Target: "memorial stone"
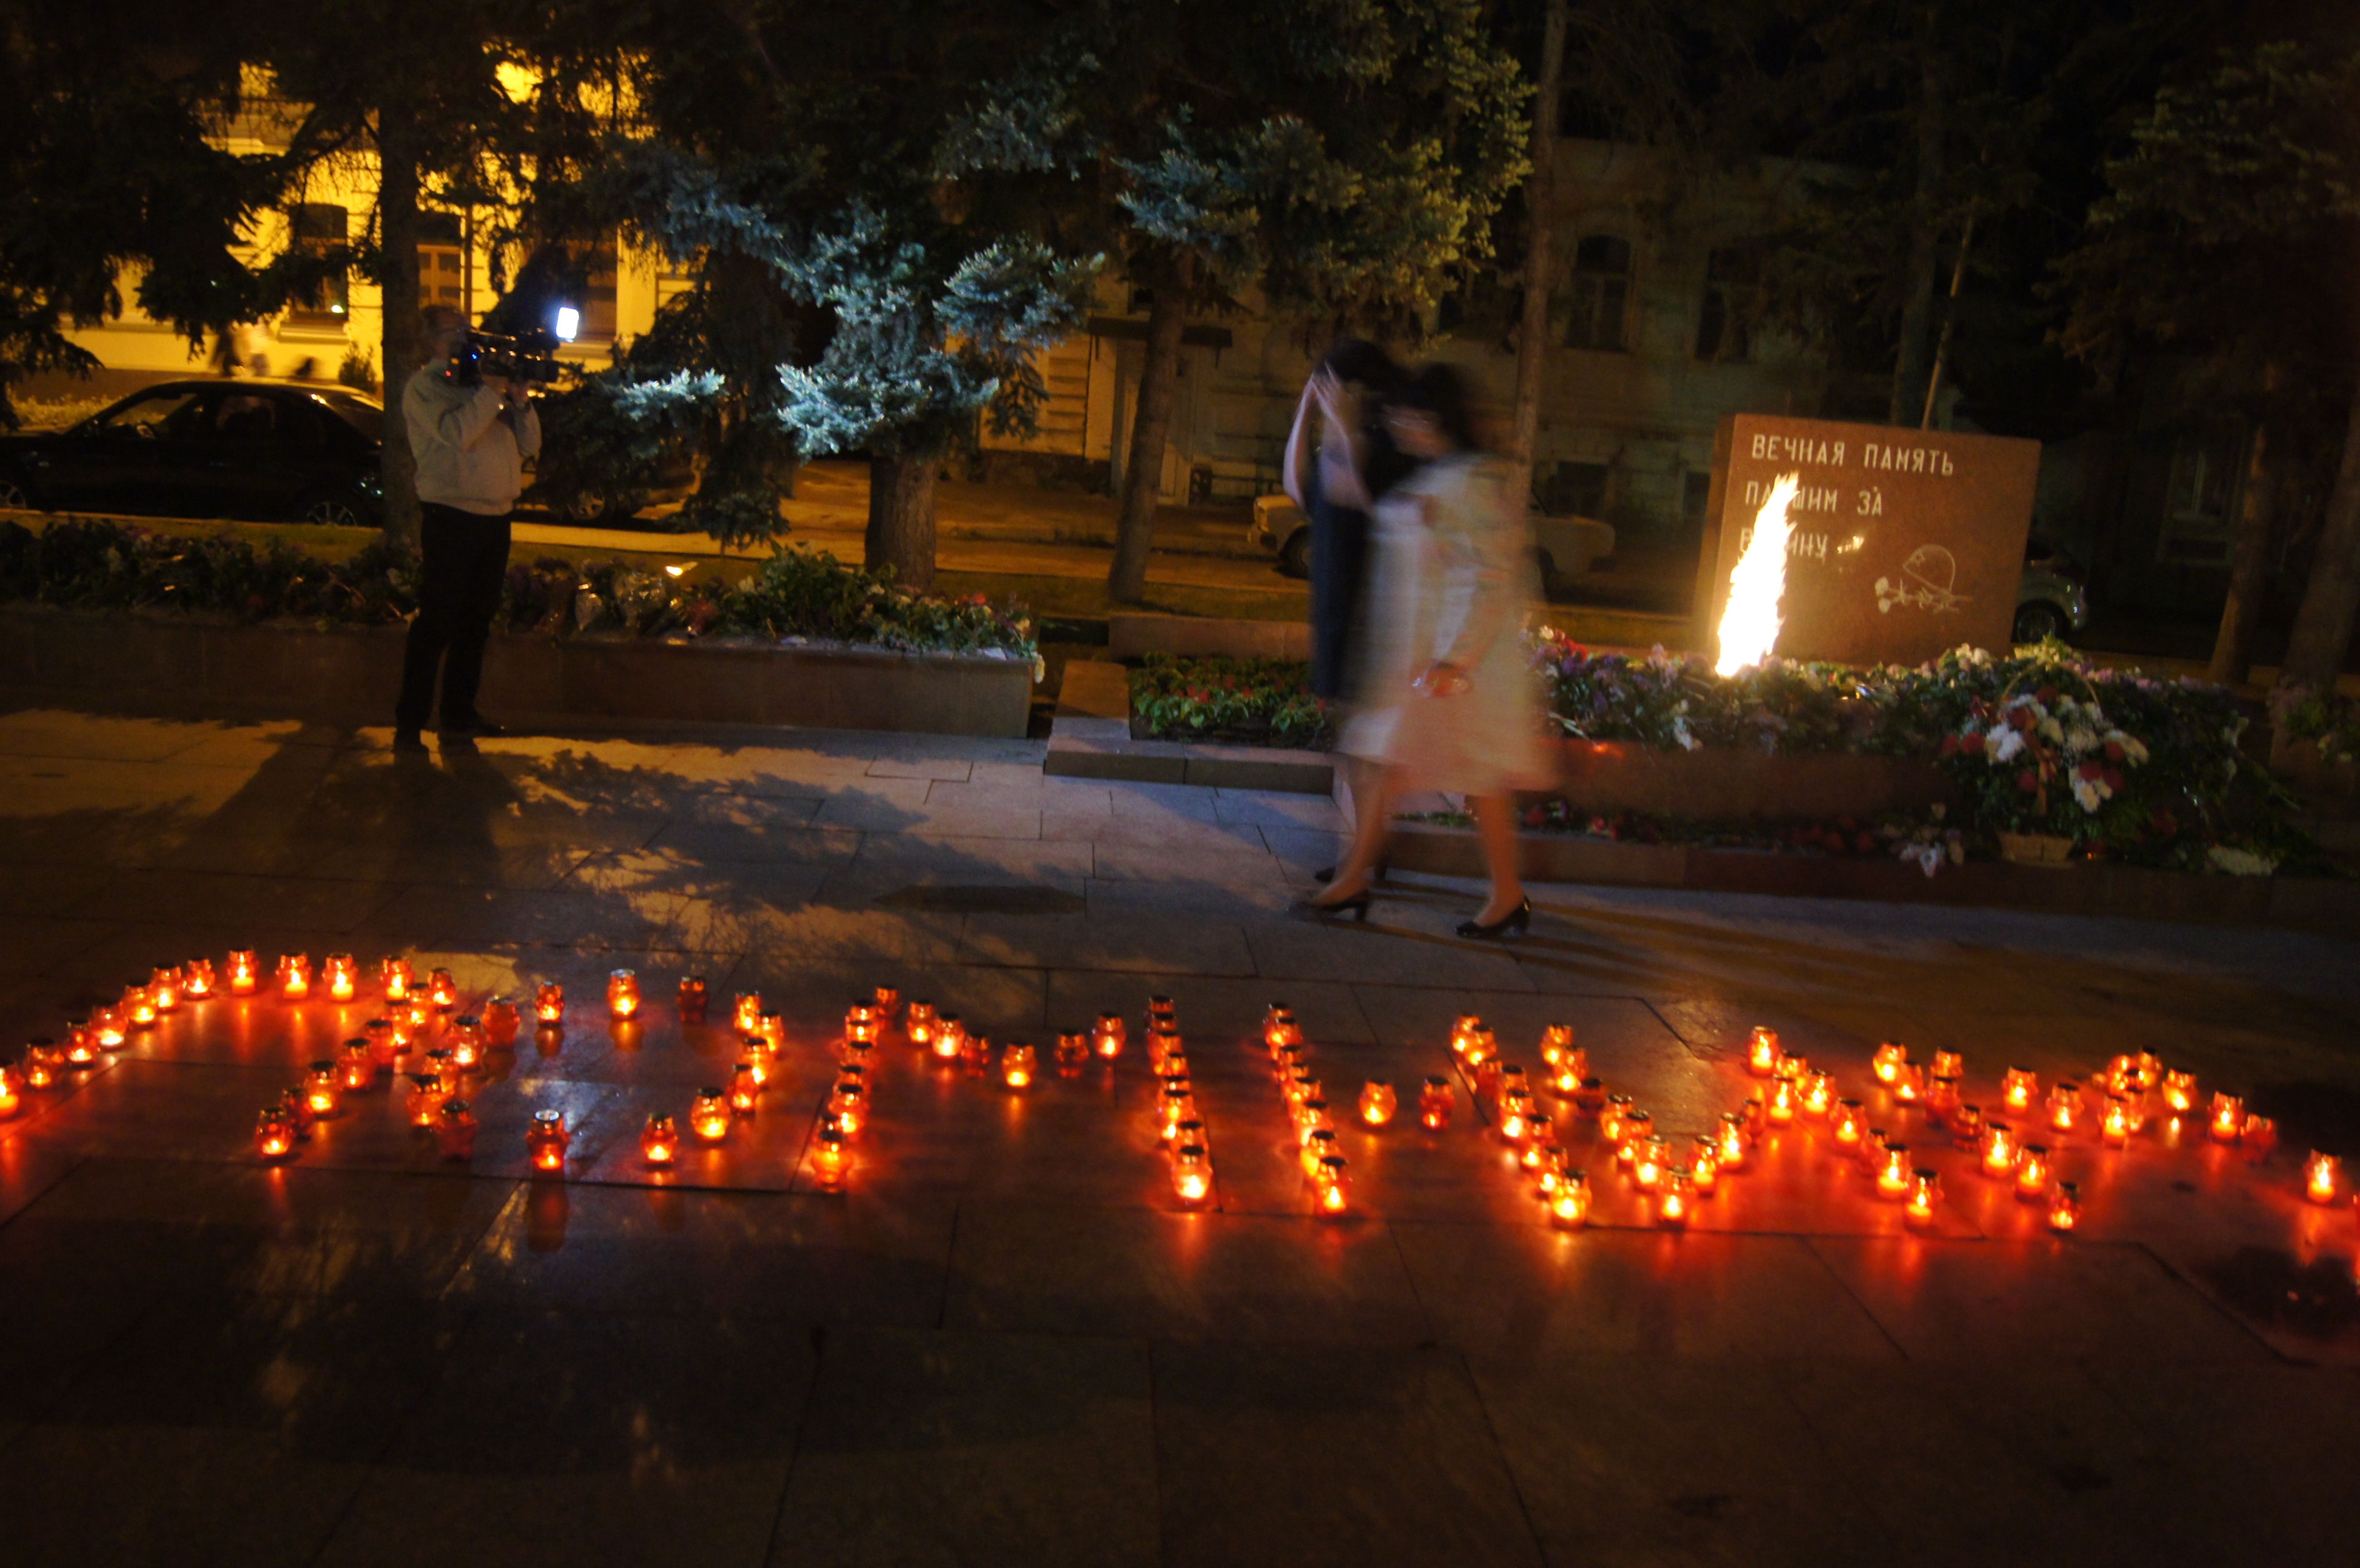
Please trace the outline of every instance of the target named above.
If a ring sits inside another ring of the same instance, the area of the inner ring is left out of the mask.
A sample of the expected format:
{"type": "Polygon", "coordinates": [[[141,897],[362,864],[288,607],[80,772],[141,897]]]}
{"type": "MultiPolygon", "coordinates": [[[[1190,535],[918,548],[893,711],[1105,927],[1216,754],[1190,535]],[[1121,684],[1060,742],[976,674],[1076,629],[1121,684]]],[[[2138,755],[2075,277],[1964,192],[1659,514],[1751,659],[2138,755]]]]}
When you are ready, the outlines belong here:
{"type": "Polygon", "coordinates": [[[1701,609],[1695,646],[1711,655],[1732,571],[1750,538],[1754,517],[1777,477],[1797,474],[1777,655],[1787,659],[1864,664],[1922,662],[1962,643],[2004,650],[2010,638],[2038,471],[2039,442],[1995,436],[1742,414],[1722,419],[1717,435],[1696,603],[1701,609]]]}

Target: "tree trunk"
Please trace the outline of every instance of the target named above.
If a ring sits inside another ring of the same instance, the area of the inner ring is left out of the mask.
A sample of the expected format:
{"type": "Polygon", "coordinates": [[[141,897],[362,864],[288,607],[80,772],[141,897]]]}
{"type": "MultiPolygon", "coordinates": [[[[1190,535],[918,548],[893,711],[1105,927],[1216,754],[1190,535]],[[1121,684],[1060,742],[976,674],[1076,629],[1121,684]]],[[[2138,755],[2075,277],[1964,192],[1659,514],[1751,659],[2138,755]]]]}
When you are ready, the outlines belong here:
{"type": "Polygon", "coordinates": [[[2334,683],[2351,642],[2356,607],[2360,607],[2360,397],[2355,397],[2335,485],[2280,677],[2280,684],[2327,689],[2334,683]]]}
{"type": "Polygon", "coordinates": [[[420,235],[418,138],[414,106],[397,85],[389,89],[378,110],[377,143],[381,171],[378,208],[380,243],[383,397],[389,417],[383,421],[381,464],[385,533],[389,542],[414,550],[419,535],[421,514],[415,486],[415,460],[400,409],[406,385],[423,359],[417,248],[420,235]]]}
{"type": "Polygon", "coordinates": [[[935,572],[935,530],[934,499],[938,457],[931,453],[921,456],[880,456],[871,458],[869,506],[865,539],[865,564],[872,572],[889,570],[904,587],[920,590],[932,589],[935,572]]]}
{"type": "Polygon", "coordinates": [[[1521,500],[1531,493],[1546,362],[1550,282],[1553,273],[1553,156],[1557,138],[1567,19],[1567,0],[1547,0],[1531,147],[1533,169],[1527,186],[1528,241],[1524,270],[1523,314],[1519,333],[1516,390],[1511,451],[1510,494],[1521,500]]]}
{"type": "MultiPolygon", "coordinates": [[[[2231,572],[2226,598],[2208,670],[2209,680],[2223,685],[2240,685],[2249,678],[2255,633],[2266,599],[2269,578],[2269,549],[2274,504],[2269,442],[2271,430],[2267,408],[2253,432],[2232,545],[2231,572]]],[[[2272,364],[2265,369],[2265,387],[2274,395],[2282,381],[2279,367],[2272,364]]]]}
{"type": "Polygon", "coordinates": [[[1936,208],[1942,176],[1948,128],[1945,98],[1935,34],[1936,5],[1928,0],[1921,32],[1921,83],[1917,115],[1918,146],[1910,250],[1904,282],[1904,307],[1887,422],[1901,426],[1918,410],[1928,379],[1929,343],[1938,271],[1940,226],[1936,208]]]}
{"type": "Polygon", "coordinates": [[[1943,319],[1928,378],[1920,429],[1932,430],[1939,394],[1958,322],[1964,274],[1970,254],[1975,224],[1975,214],[1971,209],[1963,225],[1943,319]]]}
{"type": "Polygon", "coordinates": [[[1117,526],[1116,550],[1109,579],[1109,598],[1120,603],[1140,603],[1144,597],[1147,565],[1175,399],[1181,341],[1193,271],[1190,258],[1183,256],[1154,289],[1117,526]]]}

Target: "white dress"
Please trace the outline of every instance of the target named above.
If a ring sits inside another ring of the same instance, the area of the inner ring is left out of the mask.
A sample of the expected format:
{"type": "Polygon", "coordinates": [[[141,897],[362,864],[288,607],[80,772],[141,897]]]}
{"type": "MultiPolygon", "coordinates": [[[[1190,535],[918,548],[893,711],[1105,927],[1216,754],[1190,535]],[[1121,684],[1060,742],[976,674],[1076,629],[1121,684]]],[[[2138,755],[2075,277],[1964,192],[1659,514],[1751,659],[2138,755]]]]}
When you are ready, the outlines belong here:
{"type": "Polygon", "coordinates": [[[1429,463],[1383,497],[1373,510],[1361,703],[1346,718],[1338,745],[1345,754],[1403,768],[1404,788],[1483,796],[1549,788],[1557,781],[1544,735],[1541,690],[1529,669],[1521,632],[1539,593],[1534,551],[1522,508],[1507,505],[1504,467],[1483,454],[1460,454],[1429,463]],[[1431,665],[1444,659],[1468,672],[1470,689],[1451,697],[1429,697],[1410,684],[1431,665]]]}

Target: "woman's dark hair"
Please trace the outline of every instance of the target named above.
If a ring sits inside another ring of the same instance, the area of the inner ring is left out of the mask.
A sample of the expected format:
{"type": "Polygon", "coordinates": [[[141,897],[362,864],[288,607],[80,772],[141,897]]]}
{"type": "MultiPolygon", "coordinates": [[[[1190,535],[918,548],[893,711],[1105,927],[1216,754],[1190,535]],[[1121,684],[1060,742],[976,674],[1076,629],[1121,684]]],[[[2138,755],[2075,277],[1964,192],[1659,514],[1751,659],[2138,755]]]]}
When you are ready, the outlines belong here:
{"type": "Polygon", "coordinates": [[[1333,374],[1339,382],[1361,384],[1381,393],[1390,392],[1401,384],[1404,374],[1400,366],[1380,346],[1360,338],[1347,337],[1338,340],[1322,358],[1320,368],[1333,374]]]}
{"type": "Polygon", "coordinates": [[[1389,399],[1392,408],[1425,412],[1455,446],[1470,452],[1482,450],[1473,428],[1465,380],[1454,367],[1439,363],[1420,366],[1389,399]]]}

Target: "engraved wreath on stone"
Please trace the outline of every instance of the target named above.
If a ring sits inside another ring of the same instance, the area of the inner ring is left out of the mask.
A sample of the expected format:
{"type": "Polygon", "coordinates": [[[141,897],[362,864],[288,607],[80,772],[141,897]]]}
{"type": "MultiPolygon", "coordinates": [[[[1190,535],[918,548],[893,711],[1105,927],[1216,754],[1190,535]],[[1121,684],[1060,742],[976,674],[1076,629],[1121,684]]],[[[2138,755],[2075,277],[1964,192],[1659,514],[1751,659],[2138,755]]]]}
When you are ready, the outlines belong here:
{"type": "Polygon", "coordinates": [[[1901,565],[1902,582],[1880,576],[1874,585],[1880,613],[1888,613],[1896,606],[1914,607],[1936,614],[1956,613],[1971,597],[1953,591],[1957,574],[1955,557],[1944,547],[1925,544],[1913,551],[1901,565]]]}

